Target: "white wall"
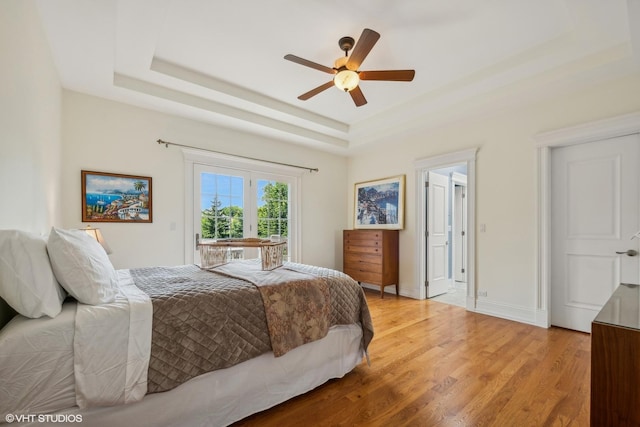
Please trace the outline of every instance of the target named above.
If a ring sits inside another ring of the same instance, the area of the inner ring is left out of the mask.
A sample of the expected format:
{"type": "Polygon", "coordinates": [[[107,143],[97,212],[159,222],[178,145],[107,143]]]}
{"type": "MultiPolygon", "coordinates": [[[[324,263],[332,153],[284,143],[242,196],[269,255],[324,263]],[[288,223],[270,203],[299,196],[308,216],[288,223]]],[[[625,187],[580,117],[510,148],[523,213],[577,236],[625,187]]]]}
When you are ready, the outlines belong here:
{"type": "Polygon", "coordinates": [[[0,4],[0,91],[0,200],[2,200],[0,212],[0,228],[28,230],[41,233],[48,232],[50,226],[59,224],[61,214],[60,196],[61,102],[61,87],[34,3],[27,0],[3,0],[0,4]]]}
{"type": "Polygon", "coordinates": [[[63,163],[62,184],[63,226],[70,228],[80,228],[87,225],[81,222],[81,197],[80,174],[84,170],[151,176],[153,195],[153,224],[101,223],[91,225],[100,227],[112,250],[111,260],[116,268],[125,268],[158,265],[175,265],[184,263],[184,171],[183,156],[180,148],[159,146],[156,142],[159,138],[177,143],[258,158],[319,168],[319,173],[304,173],[302,180],[302,262],[333,268],[342,268],[341,233],[347,224],[345,220],[346,204],[347,158],[235,131],[65,90],[63,94],[63,163]]]}
{"type": "MultiPolygon", "coordinates": [[[[640,76],[636,75],[600,85],[581,92],[544,101],[525,107],[515,108],[493,115],[457,123],[427,132],[408,134],[396,139],[394,144],[388,148],[382,144],[357,151],[349,160],[349,200],[353,199],[353,183],[382,177],[405,174],[407,186],[405,229],[400,232],[400,292],[417,298],[420,284],[415,276],[415,248],[417,235],[415,213],[415,186],[413,161],[479,146],[476,181],[477,185],[476,230],[479,224],[486,224],[486,232],[476,234],[476,285],[479,290],[488,291],[484,302],[510,310],[532,311],[536,308],[537,233],[536,228],[536,153],[533,138],[537,133],[640,110],[640,76]]],[[[348,221],[352,225],[353,207],[349,202],[348,221]]]]}

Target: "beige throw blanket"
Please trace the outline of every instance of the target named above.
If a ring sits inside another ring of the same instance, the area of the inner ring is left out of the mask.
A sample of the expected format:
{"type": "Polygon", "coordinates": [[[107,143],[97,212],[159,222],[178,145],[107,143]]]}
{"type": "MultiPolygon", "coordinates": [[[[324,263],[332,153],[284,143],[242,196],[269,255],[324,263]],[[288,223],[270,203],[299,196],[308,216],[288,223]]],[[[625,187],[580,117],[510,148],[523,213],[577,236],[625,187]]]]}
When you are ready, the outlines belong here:
{"type": "Polygon", "coordinates": [[[327,335],[331,323],[330,314],[331,305],[328,285],[321,279],[315,276],[282,267],[268,271],[263,271],[259,263],[251,260],[236,261],[214,268],[215,272],[250,282],[257,286],[263,300],[268,328],[274,355],[278,357],[299,346],[322,338],[327,335]]]}

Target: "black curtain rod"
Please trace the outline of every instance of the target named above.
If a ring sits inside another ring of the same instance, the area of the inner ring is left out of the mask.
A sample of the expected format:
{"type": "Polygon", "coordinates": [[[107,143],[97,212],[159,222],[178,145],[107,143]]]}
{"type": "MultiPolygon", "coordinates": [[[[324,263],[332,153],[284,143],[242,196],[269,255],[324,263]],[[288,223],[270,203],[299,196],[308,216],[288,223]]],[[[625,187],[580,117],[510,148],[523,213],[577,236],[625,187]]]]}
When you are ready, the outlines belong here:
{"type": "Polygon", "coordinates": [[[159,138],[156,143],[165,145],[166,149],[170,145],[171,145],[205,151],[220,154],[232,156],[241,158],[251,160],[259,161],[273,164],[307,170],[310,172],[319,172],[319,168],[314,168],[284,163],[266,160],[251,157],[228,153],[207,149],[177,143],[165,141],[159,138]]]}

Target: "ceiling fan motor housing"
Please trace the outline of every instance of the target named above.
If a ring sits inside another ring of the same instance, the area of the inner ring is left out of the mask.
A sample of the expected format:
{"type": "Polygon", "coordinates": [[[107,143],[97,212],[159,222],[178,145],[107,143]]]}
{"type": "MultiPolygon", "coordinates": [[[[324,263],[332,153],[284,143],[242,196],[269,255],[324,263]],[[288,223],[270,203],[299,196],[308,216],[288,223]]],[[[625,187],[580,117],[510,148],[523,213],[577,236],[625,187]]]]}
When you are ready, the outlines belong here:
{"type": "Polygon", "coordinates": [[[355,44],[355,40],[351,37],[347,36],[340,38],[339,43],[340,49],[344,51],[346,56],[347,52],[353,48],[355,44]]]}

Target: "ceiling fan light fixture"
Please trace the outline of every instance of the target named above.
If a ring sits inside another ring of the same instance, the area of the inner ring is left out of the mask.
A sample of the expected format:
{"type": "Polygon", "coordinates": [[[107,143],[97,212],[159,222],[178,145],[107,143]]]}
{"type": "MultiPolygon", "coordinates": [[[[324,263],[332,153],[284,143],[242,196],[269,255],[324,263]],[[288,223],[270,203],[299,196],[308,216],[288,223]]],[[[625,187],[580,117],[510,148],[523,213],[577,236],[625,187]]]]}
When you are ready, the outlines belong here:
{"type": "Polygon", "coordinates": [[[360,80],[357,72],[350,70],[345,67],[337,72],[334,78],[334,83],[337,88],[344,92],[348,92],[354,89],[358,86],[360,80]]]}
{"type": "Polygon", "coordinates": [[[346,56],[341,56],[334,61],[334,68],[337,70],[339,70],[343,68],[346,68],[346,64],[348,60],[348,57],[346,56]]]}
{"type": "Polygon", "coordinates": [[[336,60],[332,68],[289,54],[285,55],[284,59],[333,75],[333,79],[299,96],[299,100],[305,101],[333,86],[344,92],[349,92],[352,99],[357,108],[365,105],[367,101],[359,87],[359,80],[378,81],[403,81],[408,82],[413,80],[416,70],[360,70],[360,66],[380,37],[380,34],[365,27],[357,43],[352,37],[344,37],[339,40],[340,49],[344,51],[344,56],[336,60]],[[352,50],[351,55],[348,53],[352,50]]]}

